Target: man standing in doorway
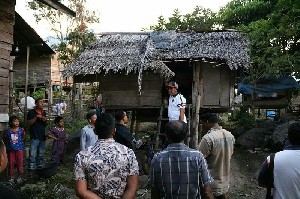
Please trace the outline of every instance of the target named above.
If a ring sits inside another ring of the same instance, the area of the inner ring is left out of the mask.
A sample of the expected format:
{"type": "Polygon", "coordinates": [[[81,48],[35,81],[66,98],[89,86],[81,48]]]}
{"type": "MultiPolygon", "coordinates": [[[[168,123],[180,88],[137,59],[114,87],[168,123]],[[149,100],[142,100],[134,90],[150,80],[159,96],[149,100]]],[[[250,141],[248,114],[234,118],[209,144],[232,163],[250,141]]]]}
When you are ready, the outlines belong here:
{"type": "Polygon", "coordinates": [[[48,118],[46,117],[46,113],[43,109],[44,105],[43,100],[42,98],[39,98],[35,100],[35,108],[28,111],[27,118],[27,124],[30,128],[30,146],[29,155],[28,170],[29,174],[33,174],[34,170],[35,172],[36,167],[41,167],[43,163],[45,150],[45,140],[46,142],[45,129],[47,124],[48,118]]]}
{"type": "Polygon", "coordinates": [[[81,132],[80,143],[80,150],[87,150],[88,147],[94,145],[98,139],[98,137],[95,133],[94,131],[95,127],[95,123],[97,119],[97,117],[96,112],[92,111],[91,111],[86,114],[86,118],[88,121],[88,125],[82,128],[81,132]]]}
{"type": "Polygon", "coordinates": [[[218,121],[218,116],[213,113],[208,113],[200,115],[200,122],[201,120],[203,130],[208,132],[202,138],[199,147],[199,149],[202,153],[206,159],[208,164],[208,169],[209,169],[214,180],[212,187],[213,192],[216,199],[229,199],[228,192],[229,188],[230,170],[230,162],[234,147],[235,140],[233,135],[228,131],[219,126],[218,121]]]}
{"type": "Polygon", "coordinates": [[[176,82],[172,81],[168,83],[167,87],[169,95],[168,111],[168,115],[169,121],[173,121],[180,120],[185,122],[186,124],[187,122],[185,114],[186,100],[184,96],[179,93],[178,92],[178,85],[176,82]]]}

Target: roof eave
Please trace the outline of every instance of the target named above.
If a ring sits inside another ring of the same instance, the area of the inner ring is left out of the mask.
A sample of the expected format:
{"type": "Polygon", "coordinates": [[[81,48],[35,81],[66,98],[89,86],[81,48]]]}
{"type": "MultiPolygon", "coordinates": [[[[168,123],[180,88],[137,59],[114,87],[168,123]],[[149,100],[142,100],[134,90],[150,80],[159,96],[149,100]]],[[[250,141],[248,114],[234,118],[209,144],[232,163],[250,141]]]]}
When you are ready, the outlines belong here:
{"type": "Polygon", "coordinates": [[[76,13],[61,3],[57,1],[51,0],[36,0],[38,1],[45,4],[46,5],[47,5],[57,10],[59,10],[68,15],[72,17],[75,17],[76,15],[76,13]]]}

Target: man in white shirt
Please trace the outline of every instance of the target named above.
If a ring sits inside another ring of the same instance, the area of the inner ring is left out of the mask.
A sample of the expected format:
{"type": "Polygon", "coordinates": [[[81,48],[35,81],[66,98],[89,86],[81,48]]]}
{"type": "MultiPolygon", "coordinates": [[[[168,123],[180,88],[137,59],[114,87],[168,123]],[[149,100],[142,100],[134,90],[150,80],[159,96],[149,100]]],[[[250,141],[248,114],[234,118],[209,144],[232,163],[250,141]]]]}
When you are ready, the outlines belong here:
{"type": "Polygon", "coordinates": [[[176,82],[172,81],[170,82],[169,82],[167,86],[168,92],[170,96],[169,98],[168,111],[168,115],[169,121],[173,121],[180,120],[186,123],[187,123],[186,117],[185,114],[186,100],[184,96],[179,93],[178,92],[178,85],[176,82]]]}
{"type": "Polygon", "coordinates": [[[294,122],[289,125],[288,132],[288,140],[290,143],[290,145],[286,146],[283,151],[276,152],[272,161],[269,155],[261,167],[258,178],[258,184],[263,187],[268,187],[268,185],[273,184],[273,198],[276,199],[299,199],[300,197],[300,135],[300,122],[294,122]]]}

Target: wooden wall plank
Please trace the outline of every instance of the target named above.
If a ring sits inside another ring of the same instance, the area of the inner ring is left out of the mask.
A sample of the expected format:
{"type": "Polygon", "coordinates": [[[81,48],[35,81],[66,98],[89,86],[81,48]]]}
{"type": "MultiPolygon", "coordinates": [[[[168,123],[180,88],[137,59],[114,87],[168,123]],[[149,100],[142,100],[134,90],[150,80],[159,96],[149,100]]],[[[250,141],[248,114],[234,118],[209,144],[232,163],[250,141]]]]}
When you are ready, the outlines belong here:
{"type": "Polygon", "coordinates": [[[0,43],[0,48],[8,51],[11,52],[12,48],[12,45],[7,43],[1,42],[0,43]]]}
{"type": "Polygon", "coordinates": [[[13,34],[13,25],[9,23],[2,21],[0,21],[0,30],[3,32],[10,33],[8,34],[13,34]]]}
{"type": "Polygon", "coordinates": [[[230,92],[232,91],[231,86],[231,69],[230,71],[229,67],[220,67],[220,83],[221,81],[220,88],[221,86],[220,93],[220,106],[224,107],[229,107],[230,105],[230,98],[231,94],[230,92]]]}
{"type": "Polygon", "coordinates": [[[0,77],[0,85],[2,85],[0,88],[0,95],[8,95],[9,92],[8,91],[9,87],[8,89],[9,81],[9,79],[8,78],[0,77]]]}
{"type": "MultiPolygon", "coordinates": [[[[9,104],[9,96],[7,95],[0,95],[0,106],[1,104],[4,105],[9,104]]],[[[3,89],[1,87],[0,85],[0,89],[3,89]]]]}
{"type": "Polygon", "coordinates": [[[4,68],[0,67],[0,76],[2,77],[4,77],[8,78],[9,76],[9,69],[8,68],[4,68]]]}
{"type": "MultiPolygon", "coordinates": [[[[28,84],[32,84],[36,82],[40,83],[44,83],[51,80],[51,57],[31,57],[29,61],[28,74],[28,84]]],[[[15,82],[21,85],[25,84],[26,64],[26,59],[24,58],[20,59],[20,58],[15,60],[13,70],[14,68],[15,73],[14,74],[14,78],[15,82]]]]}
{"type": "Polygon", "coordinates": [[[5,77],[0,77],[0,113],[5,114],[9,113],[9,80],[10,79],[5,76],[8,76],[8,70],[10,66],[10,61],[11,59],[10,54],[13,42],[13,25],[15,21],[15,5],[16,1],[14,0],[0,0],[0,44],[1,42],[0,51],[0,74],[5,77]]]}
{"type": "Polygon", "coordinates": [[[203,63],[203,79],[204,83],[203,94],[203,106],[216,106],[220,105],[220,83],[221,85],[220,78],[220,68],[218,67],[213,67],[213,65],[209,63],[203,63]]]}
{"type": "Polygon", "coordinates": [[[151,91],[151,90],[144,93],[142,95],[141,99],[138,98],[140,98],[137,89],[136,91],[130,90],[126,90],[122,91],[104,91],[102,92],[103,102],[103,106],[122,106],[127,107],[125,106],[130,106],[134,107],[139,105],[152,106],[159,107],[161,104],[161,97],[157,97],[158,95],[162,96],[161,95],[157,90],[151,91]]]}
{"type": "Polygon", "coordinates": [[[3,42],[10,44],[13,44],[13,34],[12,34],[5,32],[3,32],[0,28],[0,41],[3,42]]]}
{"type": "Polygon", "coordinates": [[[8,70],[10,63],[10,61],[5,59],[0,59],[0,67],[3,68],[7,68],[8,70]]]}
{"type": "Polygon", "coordinates": [[[11,51],[0,47],[0,54],[3,56],[10,57],[10,53],[11,51]]]}
{"type": "Polygon", "coordinates": [[[7,19],[10,19],[11,16],[9,15],[13,15],[14,18],[15,8],[15,0],[7,1],[3,0],[5,1],[1,0],[0,3],[0,10],[3,10],[1,11],[6,13],[0,15],[0,16],[2,15],[7,17],[7,19]]]}
{"type": "Polygon", "coordinates": [[[1,105],[0,103],[0,113],[4,114],[7,113],[8,114],[9,109],[8,108],[8,104],[1,105]]]}

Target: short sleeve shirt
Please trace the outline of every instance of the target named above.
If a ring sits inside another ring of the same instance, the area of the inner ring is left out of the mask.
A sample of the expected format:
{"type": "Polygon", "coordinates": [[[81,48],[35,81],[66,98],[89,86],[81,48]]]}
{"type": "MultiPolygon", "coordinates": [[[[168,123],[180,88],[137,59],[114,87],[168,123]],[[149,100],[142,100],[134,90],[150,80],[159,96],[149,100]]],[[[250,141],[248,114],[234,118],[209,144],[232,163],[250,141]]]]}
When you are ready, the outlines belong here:
{"type": "MultiPolygon", "coordinates": [[[[37,118],[36,122],[31,125],[30,126],[30,139],[36,139],[45,141],[46,140],[45,131],[46,126],[45,122],[38,118],[37,118]]],[[[35,109],[31,109],[30,111],[29,109],[27,116],[27,120],[30,120],[34,118],[37,114],[37,113],[35,109]]],[[[43,110],[42,114],[45,118],[46,116],[46,112],[44,111],[43,110]]]]}
{"type": "Polygon", "coordinates": [[[90,146],[94,145],[98,139],[98,137],[94,132],[94,130],[92,126],[91,125],[87,125],[83,128],[82,128],[81,132],[80,143],[80,150],[85,150],[90,146]]]}
{"type": "Polygon", "coordinates": [[[206,161],[202,153],[196,150],[190,148],[183,144],[176,143],[174,144],[170,144],[167,148],[160,152],[156,154],[152,160],[151,165],[149,176],[149,180],[151,187],[155,187],[159,190],[161,198],[179,198],[177,199],[186,198],[193,199],[200,198],[200,187],[208,185],[212,183],[213,179],[210,174],[207,165],[206,161]]]}
{"type": "Polygon", "coordinates": [[[74,167],[74,171],[73,175],[75,180],[86,180],[88,185],[88,189],[97,194],[101,197],[108,198],[121,198],[124,192],[126,185],[127,181],[127,177],[133,175],[139,175],[139,170],[138,163],[134,154],[133,150],[114,141],[111,137],[110,139],[100,139],[96,142],[94,146],[89,147],[86,151],[82,151],[77,154],[75,160],[74,167]]]}
{"type": "Polygon", "coordinates": [[[227,131],[220,126],[214,127],[209,130],[207,134],[203,136],[200,143],[198,148],[203,154],[208,162],[208,166],[212,175],[214,179],[214,183],[212,184],[212,188],[214,195],[218,196],[224,194],[229,190],[230,170],[230,163],[231,157],[233,153],[235,140],[234,136],[228,131],[227,131]]]}
{"type": "Polygon", "coordinates": [[[23,140],[25,135],[25,132],[23,128],[19,128],[18,131],[15,132],[11,131],[12,130],[8,128],[6,131],[6,137],[9,143],[7,147],[7,150],[10,151],[24,150],[24,144],[23,140]]]}
{"type": "MultiPolygon", "coordinates": [[[[169,121],[179,120],[180,114],[180,109],[186,107],[186,100],[183,95],[179,94],[175,95],[177,96],[171,96],[169,97],[168,114],[169,121]]],[[[184,120],[185,124],[187,122],[186,117],[187,116],[184,116],[184,120]]]]}

